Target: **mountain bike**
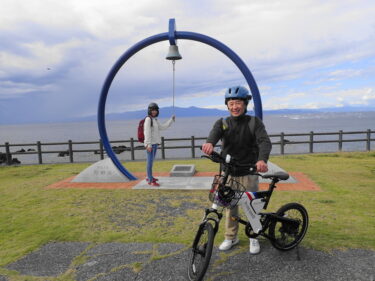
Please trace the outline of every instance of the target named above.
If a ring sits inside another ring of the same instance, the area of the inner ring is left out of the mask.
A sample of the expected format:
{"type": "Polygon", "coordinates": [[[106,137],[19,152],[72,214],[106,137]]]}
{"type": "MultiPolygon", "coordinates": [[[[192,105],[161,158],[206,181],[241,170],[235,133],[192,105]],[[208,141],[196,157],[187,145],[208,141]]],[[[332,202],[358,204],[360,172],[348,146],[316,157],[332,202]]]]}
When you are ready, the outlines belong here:
{"type": "Polygon", "coordinates": [[[254,238],[261,236],[267,238],[276,249],[283,251],[287,251],[296,247],[302,240],[307,232],[308,224],[308,214],[304,206],[298,203],[289,203],[279,208],[277,212],[265,212],[273,192],[278,182],[289,178],[289,174],[285,172],[276,172],[272,174],[257,174],[255,165],[247,165],[239,164],[228,154],[225,159],[214,151],[210,156],[202,156],[222,165],[223,169],[221,174],[214,177],[211,189],[209,192],[209,198],[212,203],[211,208],[206,208],[203,219],[199,226],[189,253],[188,276],[191,281],[202,280],[208,268],[212,253],[215,236],[218,230],[224,208],[232,208],[238,205],[242,207],[247,220],[237,217],[232,218],[245,226],[245,232],[248,238],[254,238]],[[230,175],[235,169],[240,167],[249,169],[250,174],[257,175],[265,179],[271,180],[267,191],[249,192],[230,175]]]}

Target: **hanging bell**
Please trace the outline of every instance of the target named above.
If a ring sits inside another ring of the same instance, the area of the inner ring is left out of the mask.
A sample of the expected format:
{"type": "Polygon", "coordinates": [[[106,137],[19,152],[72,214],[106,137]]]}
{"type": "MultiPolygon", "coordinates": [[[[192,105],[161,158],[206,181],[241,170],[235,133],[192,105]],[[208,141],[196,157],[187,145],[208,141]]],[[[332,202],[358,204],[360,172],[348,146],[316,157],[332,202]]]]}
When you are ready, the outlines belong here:
{"type": "Polygon", "coordinates": [[[168,55],[167,53],[166,59],[169,60],[178,60],[182,59],[182,57],[179,52],[178,47],[177,45],[170,45],[169,48],[168,55]]]}

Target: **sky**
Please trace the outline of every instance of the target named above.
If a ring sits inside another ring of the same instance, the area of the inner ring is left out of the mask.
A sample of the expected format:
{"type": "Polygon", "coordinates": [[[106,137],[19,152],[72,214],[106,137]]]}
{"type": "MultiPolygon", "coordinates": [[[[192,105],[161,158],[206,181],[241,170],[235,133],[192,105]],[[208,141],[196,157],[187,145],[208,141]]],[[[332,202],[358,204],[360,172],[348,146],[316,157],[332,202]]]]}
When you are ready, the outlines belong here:
{"type": "MultiPolygon", "coordinates": [[[[373,0],[283,0],[230,0],[184,0],[63,0],[0,0],[0,124],[39,122],[60,122],[88,116],[96,115],[102,86],[111,68],[127,50],[142,40],[154,35],[167,32],[169,19],[176,19],[176,30],[200,33],[213,38],[226,45],[242,59],[250,70],[259,88],[263,106],[265,110],[355,106],[359,108],[375,108],[375,4],[373,0]]],[[[178,40],[177,44],[183,58],[175,63],[175,106],[184,107],[195,106],[207,108],[225,109],[224,98],[226,88],[237,85],[247,86],[245,78],[231,60],[218,50],[205,44],[190,40],[178,40]]],[[[106,104],[106,114],[145,109],[150,102],[157,102],[160,107],[173,106],[173,70],[171,61],[165,59],[169,45],[168,40],[145,47],[129,59],[118,72],[110,87],[106,104]]]]}

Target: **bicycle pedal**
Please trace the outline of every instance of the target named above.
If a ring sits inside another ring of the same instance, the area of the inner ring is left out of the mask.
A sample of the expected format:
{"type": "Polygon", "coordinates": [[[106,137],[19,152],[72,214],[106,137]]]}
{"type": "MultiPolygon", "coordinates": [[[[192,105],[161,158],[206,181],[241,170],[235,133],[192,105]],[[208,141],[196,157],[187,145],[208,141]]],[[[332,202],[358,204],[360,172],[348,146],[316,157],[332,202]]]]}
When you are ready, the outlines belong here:
{"type": "Polygon", "coordinates": [[[233,221],[239,221],[240,219],[240,217],[236,216],[232,216],[231,219],[233,221]]]}

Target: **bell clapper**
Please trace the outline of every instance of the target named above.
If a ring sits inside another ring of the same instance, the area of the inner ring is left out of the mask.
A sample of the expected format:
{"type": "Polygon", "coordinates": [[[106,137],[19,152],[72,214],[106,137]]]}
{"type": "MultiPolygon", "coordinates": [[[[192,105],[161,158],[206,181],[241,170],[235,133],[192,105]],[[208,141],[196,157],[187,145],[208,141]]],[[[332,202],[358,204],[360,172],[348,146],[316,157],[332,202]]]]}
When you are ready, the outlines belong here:
{"type": "Polygon", "coordinates": [[[173,70],[173,115],[175,115],[175,60],[172,60],[173,70]]]}

